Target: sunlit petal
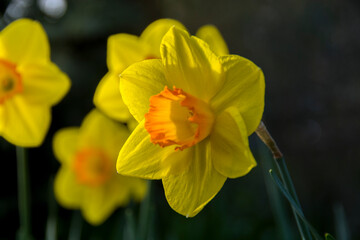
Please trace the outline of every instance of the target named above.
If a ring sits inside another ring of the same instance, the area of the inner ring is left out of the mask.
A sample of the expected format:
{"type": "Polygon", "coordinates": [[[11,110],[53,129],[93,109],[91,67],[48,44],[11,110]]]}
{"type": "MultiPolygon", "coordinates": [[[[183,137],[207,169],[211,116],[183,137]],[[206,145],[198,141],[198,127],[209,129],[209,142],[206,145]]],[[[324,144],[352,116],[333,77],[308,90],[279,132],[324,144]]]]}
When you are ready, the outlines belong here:
{"type": "Polygon", "coordinates": [[[191,163],[188,171],[175,175],[170,175],[162,179],[167,200],[170,206],[177,212],[188,217],[193,217],[219,192],[227,178],[215,170],[213,166],[210,145],[207,141],[203,141],[192,148],[195,148],[191,157],[191,163]]]}
{"type": "Polygon", "coordinates": [[[112,120],[96,109],[94,109],[87,115],[79,128],[72,127],[61,130],[54,136],[53,146],[55,155],[61,164],[61,167],[55,179],[55,188],[56,198],[60,204],[66,208],[75,209],[81,209],[84,218],[92,225],[98,225],[104,222],[117,207],[126,205],[132,197],[136,201],[141,201],[145,195],[147,187],[146,182],[142,180],[119,175],[116,172],[116,161],[118,153],[129,135],[130,131],[126,126],[112,120]]]}
{"type": "Polygon", "coordinates": [[[155,59],[151,60],[148,60],[137,63],[134,64],[125,70],[121,75],[120,89],[123,99],[125,103],[128,107],[131,113],[138,122],[141,122],[144,118],[145,113],[149,112],[150,100],[149,102],[150,97],[161,92],[167,84],[164,74],[163,66],[160,60],[155,59]]]}
{"type": "Polygon", "coordinates": [[[215,122],[213,130],[210,137],[211,147],[211,154],[213,159],[213,163],[216,170],[223,175],[230,178],[237,178],[246,175],[252,168],[256,166],[256,163],[250,150],[248,140],[246,126],[237,108],[232,107],[219,114],[215,122]]]}
{"type": "Polygon", "coordinates": [[[110,158],[115,162],[118,154],[121,148],[130,134],[130,132],[126,126],[117,122],[116,122],[102,114],[98,110],[94,109],[84,118],[79,134],[79,148],[89,146],[97,146],[98,148],[105,149],[110,158]],[[106,141],[103,140],[106,139],[106,141]]]}
{"type": "Polygon", "coordinates": [[[261,69],[249,60],[239,56],[232,55],[228,56],[220,57],[226,73],[226,80],[220,90],[211,101],[211,105],[215,112],[221,112],[231,106],[235,106],[239,109],[240,113],[244,120],[247,130],[248,135],[252,134],[255,131],[259,124],[264,110],[264,103],[265,85],[264,76],[261,69]]]}
{"type": "Polygon", "coordinates": [[[171,173],[175,174],[184,171],[188,168],[190,159],[192,152],[192,148],[181,151],[175,151],[174,147],[168,147],[162,148],[154,144],[150,140],[150,136],[144,127],[144,120],[137,127],[130,136],[121,150],[117,162],[117,170],[119,174],[130,176],[152,179],[160,179],[171,173]]]}
{"type": "Polygon", "coordinates": [[[43,28],[39,22],[28,19],[20,19],[10,24],[4,29],[2,31],[0,35],[0,39],[6,52],[6,57],[5,58],[17,64],[22,63],[46,62],[50,60],[50,52],[48,39],[45,32],[43,28]]]}
{"type": "Polygon", "coordinates": [[[55,104],[59,102],[65,95],[68,91],[70,87],[70,81],[67,75],[62,72],[55,64],[48,62],[50,63],[40,63],[36,64],[30,63],[19,66],[18,70],[21,75],[23,82],[24,87],[23,96],[30,102],[34,104],[47,104],[50,106],[55,104]]]}
{"type": "Polygon", "coordinates": [[[104,186],[96,188],[87,188],[84,192],[84,199],[81,207],[83,215],[87,221],[93,225],[98,225],[104,222],[110,215],[120,204],[124,205],[129,201],[130,197],[128,190],[122,191],[118,191],[121,189],[122,185],[120,181],[121,176],[115,175],[110,181],[109,183],[104,186]],[[119,178],[118,180],[115,178],[119,178]]]}
{"type": "Polygon", "coordinates": [[[155,57],[159,58],[160,56],[160,47],[159,47],[163,37],[169,29],[173,26],[175,26],[180,29],[186,29],[184,25],[178,21],[173,19],[160,19],[155,21],[148,25],[148,26],[142,33],[140,37],[141,40],[151,46],[152,46],[153,54],[152,52],[154,59],[155,57]]]}
{"type": "Polygon", "coordinates": [[[218,55],[225,55],[229,54],[229,51],[227,45],[220,32],[214,25],[205,25],[198,29],[197,33],[196,31],[196,36],[205,41],[210,47],[212,51],[218,55]]]}
{"type": "Polygon", "coordinates": [[[202,99],[204,101],[208,101],[216,92],[222,83],[223,77],[223,71],[222,66],[217,56],[213,53],[205,42],[198,38],[189,36],[187,32],[173,27],[169,31],[164,37],[161,46],[161,53],[162,59],[165,69],[165,76],[171,86],[169,87],[175,86],[182,89],[190,94],[202,99]]]}
{"type": "Polygon", "coordinates": [[[95,95],[93,100],[96,107],[100,109],[104,113],[115,120],[122,121],[126,121],[132,117],[127,107],[124,103],[121,96],[119,88],[120,79],[119,75],[109,72],[102,79],[96,89],[95,95]]]}
{"type": "Polygon", "coordinates": [[[107,55],[107,63],[109,70],[115,74],[119,74],[125,69],[132,64],[139,61],[146,59],[148,55],[152,55],[148,45],[139,39],[139,37],[129,34],[121,33],[113,35],[108,38],[107,55]]]}
{"type": "Polygon", "coordinates": [[[75,153],[77,148],[77,143],[79,135],[79,129],[74,127],[67,127],[69,128],[64,128],[58,131],[54,136],[53,141],[53,145],[54,153],[57,159],[63,164],[71,165],[75,153]]]}
{"type": "Polygon", "coordinates": [[[11,100],[4,103],[4,117],[5,117],[4,121],[6,126],[2,130],[2,134],[6,140],[16,145],[26,147],[37,147],[42,143],[50,124],[51,116],[50,110],[48,106],[40,105],[33,105],[28,102],[20,96],[14,96],[11,100]]]}
{"type": "Polygon", "coordinates": [[[73,172],[70,168],[66,167],[61,167],[56,176],[54,182],[54,191],[56,199],[60,204],[67,208],[74,209],[79,208],[79,207],[83,201],[84,197],[84,193],[85,187],[81,185],[77,184],[75,176],[73,172]]]}

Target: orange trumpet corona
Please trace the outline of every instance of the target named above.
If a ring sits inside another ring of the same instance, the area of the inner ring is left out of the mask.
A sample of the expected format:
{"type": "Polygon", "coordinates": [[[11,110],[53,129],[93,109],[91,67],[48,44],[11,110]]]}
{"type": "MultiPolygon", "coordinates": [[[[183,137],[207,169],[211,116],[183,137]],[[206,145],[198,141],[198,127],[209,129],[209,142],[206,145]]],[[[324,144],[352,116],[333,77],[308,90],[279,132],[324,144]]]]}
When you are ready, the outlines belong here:
{"type": "Polygon", "coordinates": [[[172,91],[165,86],[164,90],[150,98],[150,107],[149,111],[145,116],[145,128],[151,136],[151,142],[164,147],[172,145],[177,145],[174,150],[182,150],[192,146],[206,138],[210,134],[214,121],[214,114],[207,103],[187,93],[181,89],[174,86],[172,91]]]}

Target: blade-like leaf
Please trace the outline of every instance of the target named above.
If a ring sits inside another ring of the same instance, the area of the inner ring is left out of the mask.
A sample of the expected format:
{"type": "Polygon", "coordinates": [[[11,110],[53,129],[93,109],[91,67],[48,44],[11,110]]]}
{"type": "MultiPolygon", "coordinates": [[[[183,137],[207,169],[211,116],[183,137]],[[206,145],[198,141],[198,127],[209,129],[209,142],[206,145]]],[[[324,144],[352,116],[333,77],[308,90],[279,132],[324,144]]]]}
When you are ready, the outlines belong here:
{"type": "Polygon", "coordinates": [[[297,214],[301,219],[307,226],[309,228],[316,240],[322,240],[323,238],[318,234],[316,230],[306,219],[303,213],[298,205],[289,193],[285,188],[283,184],[278,177],[273,171],[271,168],[269,171],[270,175],[279,189],[287,199],[290,203],[297,214]]]}

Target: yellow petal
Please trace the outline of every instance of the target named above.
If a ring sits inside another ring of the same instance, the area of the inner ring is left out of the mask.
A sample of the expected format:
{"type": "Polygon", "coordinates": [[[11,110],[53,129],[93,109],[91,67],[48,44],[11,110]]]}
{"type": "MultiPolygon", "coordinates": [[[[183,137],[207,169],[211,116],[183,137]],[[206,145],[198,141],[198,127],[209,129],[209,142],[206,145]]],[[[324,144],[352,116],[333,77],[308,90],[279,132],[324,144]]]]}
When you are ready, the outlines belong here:
{"type": "Polygon", "coordinates": [[[210,137],[211,147],[211,154],[213,158],[213,163],[216,170],[223,175],[229,178],[236,178],[247,174],[256,164],[255,160],[249,148],[248,137],[245,123],[236,107],[230,107],[220,114],[218,116],[216,120],[210,137]]]}
{"type": "Polygon", "coordinates": [[[198,38],[189,36],[189,34],[185,31],[172,27],[164,37],[161,46],[161,55],[165,69],[166,79],[169,81],[170,87],[175,86],[182,89],[186,92],[203,100],[204,101],[208,101],[216,92],[220,86],[223,79],[223,72],[221,64],[217,56],[213,53],[205,42],[198,38]]]}
{"type": "Polygon", "coordinates": [[[153,55],[158,58],[160,57],[160,44],[162,40],[163,37],[166,33],[172,26],[176,26],[177,28],[186,30],[185,26],[178,21],[177,20],[169,19],[160,19],[153,22],[149,25],[147,27],[143,32],[140,37],[140,39],[148,44],[152,47],[153,55]]]}
{"type": "Polygon", "coordinates": [[[76,209],[80,207],[82,203],[84,198],[86,199],[84,195],[85,186],[77,184],[75,175],[73,171],[69,168],[63,165],[58,172],[55,178],[54,183],[54,191],[56,200],[60,203],[63,207],[71,209],[76,209]]]}
{"type": "Polygon", "coordinates": [[[64,128],[56,132],[53,138],[53,149],[56,159],[63,164],[65,164],[70,165],[72,162],[77,149],[77,145],[79,134],[79,128],[75,127],[67,127],[69,128],[64,128]]]}
{"type": "MultiPolygon", "coordinates": [[[[79,139],[79,148],[84,147],[96,147],[105,150],[109,158],[115,162],[118,154],[123,144],[124,144],[130,133],[127,127],[124,125],[116,122],[107,117],[96,109],[93,109],[84,119],[80,128],[79,139]]],[[[114,170],[115,173],[115,167],[114,170]]]]}
{"type": "Polygon", "coordinates": [[[192,147],[194,149],[190,167],[187,171],[180,174],[168,176],[162,179],[167,200],[170,206],[177,212],[188,217],[192,217],[202,210],[203,207],[219,192],[227,178],[216,171],[213,166],[209,142],[205,140],[192,147]]]}
{"type": "Polygon", "coordinates": [[[120,34],[113,35],[108,38],[107,53],[107,64],[110,71],[117,75],[121,73],[125,69],[132,64],[136,62],[141,61],[147,58],[152,58],[150,49],[148,45],[139,39],[139,37],[133,35],[121,33],[120,34]]]}
{"type": "Polygon", "coordinates": [[[0,58],[2,59],[6,59],[7,57],[7,52],[3,42],[1,39],[1,31],[0,34],[0,58]]]}
{"type": "Polygon", "coordinates": [[[211,101],[212,108],[216,113],[220,113],[230,106],[235,106],[239,109],[240,113],[244,120],[247,130],[248,135],[252,134],[258,126],[262,117],[264,106],[265,82],[263,73],[261,69],[249,60],[239,56],[232,55],[228,56],[220,57],[226,73],[226,78],[224,84],[218,93],[211,101]]]}
{"type": "Polygon", "coordinates": [[[2,134],[3,130],[5,126],[6,120],[5,122],[6,117],[5,113],[5,109],[3,105],[0,105],[0,137],[2,134]]]}
{"type": "Polygon", "coordinates": [[[99,225],[105,221],[115,210],[117,207],[126,205],[130,198],[130,194],[128,190],[126,185],[126,181],[121,181],[124,179],[119,179],[123,176],[115,175],[107,184],[101,187],[93,188],[86,188],[84,195],[84,199],[82,203],[81,208],[84,217],[91,225],[99,225]],[[123,186],[125,183],[125,187],[123,186]]]}
{"type": "Polygon", "coordinates": [[[36,147],[42,144],[49,127],[51,119],[50,107],[42,105],[32,105],[21,96],[15,96],[5,102],[3,107],[4,107],[3,113],[4,119],[4,126],[0,134],[8,141],[13,144],[24,147],[36,147]]]}
{"type": "Polygon", "coordinates": [[[122,176],[114,175],[112,179],[106,184],[100,187],[91,187],[78,184],[74,173],[70,168],[62,166],[57,174],[55,178],[54,187],[55,195],[56,199],[64,208],[75,209],[81,208],[81,209],[86,220],[93,225],[98,225],[105,221],[114,210],[119,206],[125,206],[130,198],[129,185],[126,179],[124,180],[122,176]]]}
{"type": "Polygon", "coordinates": [[[70,81],[67,75],[62,72],[55,64],[49,62],[47,63],[33,63],[23,64],[19,66],[18,70],[21,75],[23,82],[24,89],[23,93],[22,93],[27,100],[28,101],[35,104],[42,104],[51,106],[59,102],[64,96],[68,91],[70,87],[70,81]]]}
{"type": "Polygon", "coordinates": [[[120,79],[119,75],[111,72],[108,72],[102,79],[98,85],[95,92],[93,101],[96,107],[100,109],[104,113],[108,116],[116,120],[124,122],[132,118],[132,117],[127,107],[124,103],[121,96],[119,88],[120,79]]]}
{"type": "Polygon", "coordinates": [[[163,90],[165,85],[168,85],[164,75],[164,69],[160,59],[154,59],[152,60],[148,60],[136,63],[132,65],[123,72],[120,77],[120,89],[123,99],[123,100],[128,107],[131,113],[138,122],[140,122],[144,119],[144,115],[149,111],[150,100],[149,102],[150,97],[159,93],[163,90]]]}
{"type": "Polygon", "coordinates": [[[229,51],[225,41],[222,36],[219,30],[213,25],[205,25],[198,29],[196,36],[208,43],[212,51],[218,55],[228,55],[229,51]]]}
{"type": "Polygon", "coordinates": [[[120,151],[117,162],[117,169],[118,173],[128,176],[139,177],[149,179],[160,179],[170,174],[176,174],[187,170],[190,162],[192,152],[190,148],[183,151],[175,151],[174,147],[168,147],[162,148],[158,145],[151,143],[149,134],[144,127],[144,119],[136,128],[130,136],[120,151]]]}
{"type": "Polygon", "coordinates": [[[0,34],[0,39],[6,52],[6,59],[16,64],[23,63],[45,61],[50,61],[50,56],[49,43],[45,32],[43,28],[39,22],[28,19],[20,19],[9,24],[0,34]]]}

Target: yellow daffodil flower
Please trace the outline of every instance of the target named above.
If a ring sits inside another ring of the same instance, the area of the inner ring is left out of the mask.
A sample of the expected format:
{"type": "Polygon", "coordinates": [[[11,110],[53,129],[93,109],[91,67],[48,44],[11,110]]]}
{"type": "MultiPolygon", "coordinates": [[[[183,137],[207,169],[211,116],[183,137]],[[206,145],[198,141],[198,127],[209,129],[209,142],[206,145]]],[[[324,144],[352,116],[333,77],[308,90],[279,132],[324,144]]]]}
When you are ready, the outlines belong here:
{"type": "MultiPolygon", "coordinates": [[[[107,63],[109,71],[101,80],[96,90],[93,101],[96,107],[110,117],[116,120],[126,122],[130,125],[131,130],[138,124],[132,117],[123,101],[118,88],[119,84],[119,76],[123,70],[132,64],[147,59],[160,58],[160,45],[162,38],[172,25],[182,29],[186,28],[179,22],[172,19],[159,19],[148,26],[139,37],[129,34],[122,33],[110,36],[108,40],[107,53],[107,63]]],[[[214,25],[205,25],[198,30],[197,35],[207,41],[214,51],[220,55],[228,54],[228,49],[220,33],[214,25]]]]}
{"type": "Polygon", "coordinates": [[[70,209],[81,209],[84,218],[90,223],[94,225],[98,225],[105,221],[116,208],[120,206],[125,206],[129,201],[131,197],[138,201],[142,200],[146,191],[146,182],[140,179],[118,175],[115,168],[117,156],[120,149],[130,133],[126,127],[115,122],[105,116],[96,110],[92,110],[85,118],[80,128],[73,127],[65,128],[55,134],[53,144],[54,154],[61,164],[61,167],[55,178],[54,189],[57,201],[63,206],[70,209]]]}
{"type": "Polygon", "coordinates": [[[50,59],[50,51],[48,39],[44,30],[39,22],[26,19],[21,19],[11,23],[0,32],[0,135],[12,144],[24,147],[35,147],[41,145],[48,130],[51,120],[51,107],[59,102],[69,90],[70,86],[70,82],[68,78],[50,59]]]}
{"type": "Polygon", "coordinates": [[[264,96],[265,86],[263,72],[254,63],[242,57],[234,55],[217,56],[208,44],[196,37],[190,37],[186,31],[172,27],[163,38],[161,45],[161,59],[153,59],[135,63],[121,73],[120,88],[123,99],[133,116],[139,123],[120,151],[117,162],[117,171],[121,174],[149,179],[162,179],[166,197],[169,204],[175,211],[188,217],[194,216],[219,192],[227,178],[236,178],[247,174],[256,164],[249,147],[248,136],[254,132],[260,123],[264,107],[264,96]]]}

